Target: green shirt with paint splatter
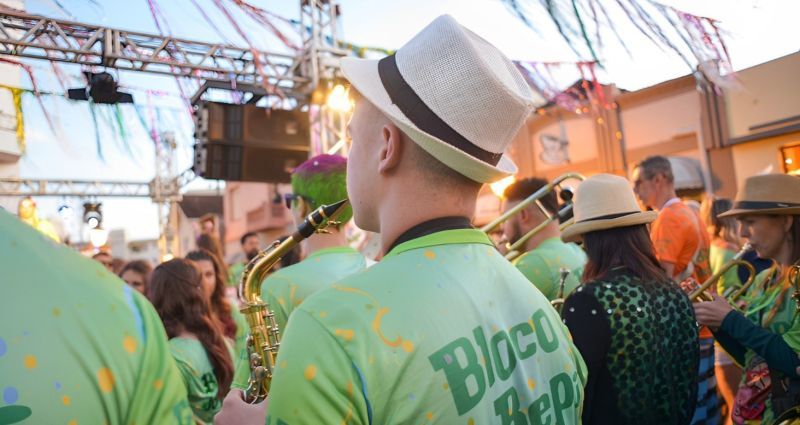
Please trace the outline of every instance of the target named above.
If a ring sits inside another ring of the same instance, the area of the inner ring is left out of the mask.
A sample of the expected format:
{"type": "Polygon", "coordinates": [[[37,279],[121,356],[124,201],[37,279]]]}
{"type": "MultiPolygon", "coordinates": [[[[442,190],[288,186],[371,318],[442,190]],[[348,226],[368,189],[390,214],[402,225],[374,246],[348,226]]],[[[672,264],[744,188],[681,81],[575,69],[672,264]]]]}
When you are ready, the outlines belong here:
{"type": "Polygon", "coordinates": [[[192,424],[192,414],[179,372],[172,358],[163,325],[150,303],[142,296],[96,262],[80,255],[66,246],[56,244],[8,213],[0,210],[0,309],[3,319],[0,323],[0,423],[73,424],[192,424]]]}
{"type": "Polygon", "coordinates": [[[571,272],[565,280],[564,299],[580,284],[580,280],[587,257],[583,250],[577,245],[573,243],[564,243],[558,236],[544,240],[534,249],[523,254],[515,260],[514,264],[528,279],[536,287],[550,300],[556,299],[559,292],[561,275],[560,271],[563,267],[571,272]]]}
{"type": "Polygon", "coordinates": [[[343,423],[348,424],[397,424],[416,423],[471,424],[505,423],[526,424],[580,424],[586,368],[564,325],[546,298],[497,252],[485,234],[472,228],[437,232],[397,245],[380,263],[314,294],[295,310],[283,337],[271,390],[267,424],[343,423]]]}
{"type": "Polygon", "coordinates": [[[243,262],[239,262],[232,265],[228,268],[228,287],[238,287],[240,283],[241,277],[245,268],[246,264],[243,262]]]}
{"type": "Polygon", "coordinates": [[[188,399],[197,421],[204,424],[213,423],[213,419],[222,407],[222,403],[218,396],[219,385],[214,374],[214,370],[206,351],[200,341],[194,338],[175,337],[169,340],[170,349],[179,369],[188,393],[188,399]]]}
{"type": "MultiPolygon", "coordinates": [[[[356,250],[350,247],[333,247],[317,251],[301,262],[285,268],[280,269],[266,278],[262,284],[261,293],[262,299],[269,304],[275,315],[275,320],[281,332],[286,329],[288,318],[301,302],[316,291],[329,286],[334,282],[356,273],[366,268],[366,258],[356,250]]],[[[239,350],[239,359],[232,388],[246,389],[250,372],[247,360],[246,350],[239,350]]]]}

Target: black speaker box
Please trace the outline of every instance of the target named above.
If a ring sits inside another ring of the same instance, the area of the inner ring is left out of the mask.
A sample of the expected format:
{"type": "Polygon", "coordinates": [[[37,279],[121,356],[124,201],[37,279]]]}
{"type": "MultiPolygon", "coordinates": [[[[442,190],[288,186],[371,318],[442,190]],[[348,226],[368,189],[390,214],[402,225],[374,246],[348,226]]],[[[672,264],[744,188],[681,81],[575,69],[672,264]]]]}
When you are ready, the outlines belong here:
{"type": "Polygon", "coordinates": [[[271,110],[250,105],[238,105],[210,102],[201,102],[195,108],[195,136],[197,141],[195,148],[194,170],[199,176],[210,179],[279,183],[289,183],[291,171],[308,157],[310,150],[310,127],[308,114],[298,110],[271,110]]]}

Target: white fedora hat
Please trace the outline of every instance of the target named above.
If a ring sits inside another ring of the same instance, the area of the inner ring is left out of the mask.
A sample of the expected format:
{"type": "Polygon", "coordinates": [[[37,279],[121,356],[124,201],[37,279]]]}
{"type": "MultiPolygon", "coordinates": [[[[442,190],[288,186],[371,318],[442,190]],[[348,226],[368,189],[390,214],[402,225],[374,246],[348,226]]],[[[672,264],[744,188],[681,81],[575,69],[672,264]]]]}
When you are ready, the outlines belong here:
{"type": "Polygon", "coordinates": [[[490,183],[517,172],[513,161],[502,155],[534,108],[533,93],[512,62],[495,47],[460,24],[451,16],[443,15],[433,21],[394,54],[380,60],[368,60],[348,57],[341,60],[342,71],[353,87],[380,110],[424,150],[452,169],[477,182],[490,183]]]}
{"type": "Polygon", "coordinates": [[[608,174],[597,174],[580,183],[575,192],[573,200],[574,223],[563,231],[561,236],[564,241],[571,242],[578,240],[581,235],[589,232],[649,223],[655,220],[658,213],[653,211],[642,212],[637,204],[634,193],[628,181],[624,177],[608,174]]]}

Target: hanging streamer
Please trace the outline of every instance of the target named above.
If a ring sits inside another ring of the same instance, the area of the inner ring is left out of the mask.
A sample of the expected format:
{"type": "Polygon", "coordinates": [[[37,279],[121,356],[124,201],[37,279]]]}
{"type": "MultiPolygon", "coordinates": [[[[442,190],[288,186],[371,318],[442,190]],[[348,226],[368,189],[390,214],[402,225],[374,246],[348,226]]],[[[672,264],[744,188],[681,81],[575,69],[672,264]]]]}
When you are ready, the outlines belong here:
{"type": "Polygon", "coordinates": [[[98,123],[97,116],[95,108],[95,104],[91,101],[89,101],[89,107],[92,118],[95,135],[96,148],[97,154],[101,161],[105,162],[105,159],[103,153],[101,141],[100,131],[98,123]]]}
{"type": "MultiPolygon", "coordinates": [[[[723,86],[732,80],[733,74],[729,53],[716,21],[710,18],[695,15],[652,1],[630,0],[616,0],[615,5],[638,31],[661,49],[672,51],[694,71],[695,66],[699,67],[704,76],[718,86],[723,86]]],[[[570,8],[564,7],[562,3],[551,0],[502,0],[508,11],[530,28],[537,29],[532,23],[528,11],[522,7],[522,3],[538,6],[546,12],[561,36],[572,50],[582,59],[581,51],[586,52],[598,66],[602,66],[598,53],[598,48],[603,46],[600,28],[601,22],[600,15],[604,16],[607,25],[621,45],[630,53],[625,41],[616,30],[616,26],[602,2],[597,0],[570,0],[570,8]]]]}
{"type": "Polygon", "coordinates": [[[126,150],[130,157],[134,162],[138,162],[135,154],[131,146],[127,132],[125,128],[123,115],[122,110],[119,104],[113,104],[113,114],[115,119],[116,127],[122,141],[124,149],[126,150]]]}
{"type": "Polygon", "coordinates": [[[597,63],[593,61],[569,62],[542,62],[516,61],[514,62],[529,84],[547,100],[565,109],[579,114],[600,108],[608,109],[613,107],[613,100],[608,100],[603,87],[596,75],[596,69],[597,63]],[[557,75],[562,77],[571,67],[579,76],[577,83],[565,89],[561,88],[557,75]]]}
{"type": "Polygon", "coordinates": [[[15,112],[16,130],[16,136],[17,142],[20,152],[24,154],[26,149],[26,144],[24,124],[24,118],[22,106],[22,96],[23,90],[16,88],[8,88],[12,95],[15,112]]]}
{"type": "Polygon", "coordinates": [[[207,24],[213,28],[217,34],[223,40],[229,44],[232,44],[225,34],[216,26],[215,21],[211,19],[205,11],[197,1],[198,0],[191,0],[191,1],[195,7],[199,12],[207,24]]]}
{"type": "Polygon", "coordinates": [[[269,65],[268,59],[257,50],[247,34],[239,25],[232,15],[227,9],[221,0],[212,0],[215,5],[226,17],[236,31],[248,45],[251,51],[253,58],[253,63],[257,72],[261,77],[261,85],[271,94],[277,95],[281,99],[285,99],[286,97],[284,93],[275,85],[270,85],[269,83],[268,76],[265,71],[261,62],[263,60],[269,65]]]}
{"type": "Polygon", "coordinates": [[[35,77],[32,70],[30,66],[21,62],[11,59],[0,57],[0,62],[8,63],[14,65],[18,66],[27,72],[33,88],[33,91],[40,106],[50,129],[55,136],[58,133],[50,115],[45,107],[40,95],[35,77]]]}
{"type": "Polygon", "coordinates": [[[248,15],[253,20],[265,26],[280,40],[288,47],[293,50],[298,51],[301,49],[297,44],[293,42],[269,20],[267,11],[259,7],[250,4],[244,0],[230,0],[248,15]]]}

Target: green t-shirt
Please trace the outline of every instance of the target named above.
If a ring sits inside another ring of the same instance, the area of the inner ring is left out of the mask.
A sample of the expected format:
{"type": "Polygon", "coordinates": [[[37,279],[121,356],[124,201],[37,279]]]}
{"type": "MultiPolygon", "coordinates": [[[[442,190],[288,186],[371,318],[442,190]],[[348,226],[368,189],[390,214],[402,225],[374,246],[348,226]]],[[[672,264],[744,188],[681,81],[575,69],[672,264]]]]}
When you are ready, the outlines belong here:
{"type": "Polygon", "coordinates": [[[228,287],[238,287],[240,283],[240,280],[246,265],[247,264],[243,262],[239,262],[232,265],[228,268],[228,287]]]}
{"type": "Polygon", "coordinates": [[[378,264],[314,294],[295,310],[283,337],[271,390],[267,424],[345,423],[350,424],[387,424],[432,422],[449,424],[528,423],[579,424],[587,370],[565,327],[547,300],[497,252],[486,235],[476,229],[441,231],[400,244],[378,264]]]}
{"type": "Polygon", "coordinates": [[[241,313],[236,305],[231,305],[231,316],[237,327],[233,344],[234,353],[239,353],[246,350],[246,341],[249,334],[249,326],[244,315],[241,313]]]}
{"type": "Polygon", "coordinates": [[[216,413],[222,408],[222,403],[218,396],[219,387],[212,365],[205,349],[200,341],[194,338],[175,337],[169,340],[171,353],[179,369],[188,393],[188,399],[196,420],[205,424],[211,424],[216,413]]]}
{"type": "MultiPolygon", "coordinates": [[[[727,263],[732,260],[737,253],[735,249],[722,240],[715,239],[710,246],[709,255],[709,262],[712,274],[716,274],[727,263]]],[[[738,276],[737,268],[734,267],[729,270],[716,282],[716,286],[718,294],[723,295],[732,288],[739,288],[742,284],[738,276]]]]}
{"type": "MultiPolygon", "coordinates": [[[[297,306],[313,293],[339,280],[356,273],[366,268],[366,258],[355,249],[348,247],[334,247],[320,250],[310,255],[304,260],[291,266],[280,269],[266,278],[262,284],[261,293],[262,298],[274,313],[276,322],[281,332],[286,329],[288,319],[297,306]]],[[[233,388],[246,389],[250,372],[245,346],[239,352],[233,388]]]]}
{"type": "Polygon", "coordinates": [[[579,246],[573,243],[564,243],[559,237],[553,237],[542,242],[534,249],[521,255],[513,263],[528,279],[536,287],[551,301],[558,297],[561,276],[560,269],[565,268],[571,272],[565,282],[564,299],[580,284],[580,279],[588,257],[579,246]]]}
{"type": "Polygon", "coordinates": [[[77,424],[109,423],[114,424],[192,424],[192,415],[178,369],[170,353],[164,327],[152,306],[144,297],[98,263],[52,241],[6,212],[0,210],[0,309],[3,319],[0,323],[0,423],[77,424]]]}

